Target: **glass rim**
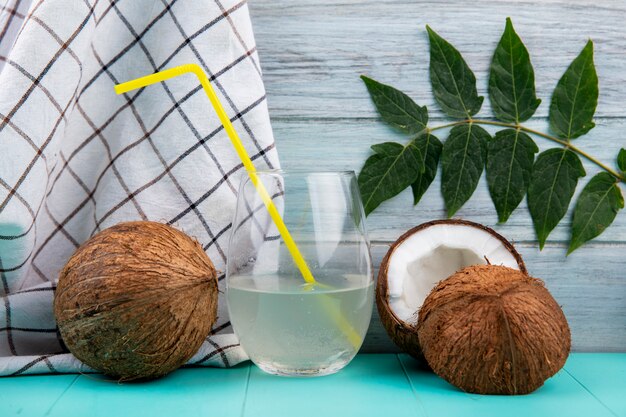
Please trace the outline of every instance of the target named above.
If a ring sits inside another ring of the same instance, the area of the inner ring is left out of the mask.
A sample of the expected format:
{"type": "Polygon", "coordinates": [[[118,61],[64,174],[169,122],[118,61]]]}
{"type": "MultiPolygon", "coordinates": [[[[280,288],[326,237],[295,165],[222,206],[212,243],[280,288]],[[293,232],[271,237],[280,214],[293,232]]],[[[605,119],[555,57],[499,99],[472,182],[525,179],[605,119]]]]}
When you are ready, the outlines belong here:
{"type": "Polygon", "coordinates": [[[296,174],[319,175],[356,175],[355,170],[334,170],[312,169],[301,168],[289,169],[263,169],[255,170],[254,173],[259,174],[296,174]]]}

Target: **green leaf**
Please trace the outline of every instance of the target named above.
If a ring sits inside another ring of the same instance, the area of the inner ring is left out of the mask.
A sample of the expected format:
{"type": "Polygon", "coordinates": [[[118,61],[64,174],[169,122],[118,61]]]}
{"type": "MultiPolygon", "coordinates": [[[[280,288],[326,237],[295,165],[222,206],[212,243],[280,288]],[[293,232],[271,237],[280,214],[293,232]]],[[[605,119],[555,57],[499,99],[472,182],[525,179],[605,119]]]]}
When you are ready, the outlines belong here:
{"type": "Polygon", "coordinates": [[[426,26],[428,32],[430,44],[430,77],[436,100],[444,112],[452,118],[469,118],[480,110],[484,98],[477,95],[475,76],[466,63],[457,49],[433,31],[430,27],[426,26]]]}
{"type": "Polygon", "coordinates": [[[572,236],[568,252],[570,254],[586,242],[600,235],[614,220],[619,210],[624,207],[624,200],[621,192],[617,184],[617,179],[607,172],[601,172],[594,176],[584,188],[579,197],[573,215],[572,232],[572,236]]]}
{"type": "Polygon", "coordinates": [[[465,124],[454,127],[443,146],[441,159],[442,163],[442,192],[449,217],[453,216],[471,196],[476,188],[483,171],[484,163],[484,145],[490,141],[489,133],[479,126],[474,124],[465,124]]]}
{"type": "Polygon", "coordinates": [[[513,129],[507,129],[496,133],[495,138],[488,144],[488,155],[486,169],[490,193],[498,214],[499,222],[506,222],[511,214],[523,199],[526,194],[530,180],[535,155],[539,150],[534,141],[526,133],[513,129]]]}
{"type": "Polygon", "coordinates": [[[527,49],[515,31],[510,18],[507,18],[504,32],[496,49],[491,62],[489,84],[489,94],[495,116],[501,121],[519,123],[528,119],[532,116],[541,102],[535,95],[535,85],[534,72],[527,49]]]}
{"type": "Polygon", "coordinates": [[[421,155],[419,150],[412,141],[406,146],[396,143],[389,142],[371,146],[376,153],[368,158],[358,177],[358,183],[364,204],[365,213],[368,215],[383,202],[398,194],[414,182],[423,168],[421,155]]]}
{"type": "Polygon", "coordinates": [[[400,91],[390,86],[378,82],[365,76],[361,76],[379,113],[384,121],[393,126],[409,134],[415,134],[423,131],[426,127],[428,120],[427,108],[424,106],[420,107],[409,97],[400,91]]]}
{"type": "Polygon", "coordinates": [[[618,167],[622,172],[626,173],[626,149],[623,148],[619,151],[617,161],[618,167]]]}
{"type": "Polygon", "coordinates": [[[553,148],[540,153],[534,164],[528,191],[528,204],[541,249],[542,249],[548,236],[567,212],[568,207],[577,185],[578,179],[586,174],[578,155],[567,149],[553,148]]]}
{"type": "Polygon", "coordinates": [[[435,177],[442,149],[442,144],[437,137],[429,133],[425,133],[417,137],[414,141],[415,146],[420,150],[422,161],[422,166],[425,168],[423,173],[418,174],[417,179],[411,184],[414,200],[414,205],[418,204],[421,198],[431,184],[435,177]]]}
{"type": "Polygon", "coordinates": [[[572,62],[559,81],[553,94],[549,115],[551,128],[559,137],[570,140],[586,133],[596,125],[592,120],[597,104],[599,91],[598,86],[598,80],[593,60],[593,44],[590,39],[576,59],[572,62]]]}

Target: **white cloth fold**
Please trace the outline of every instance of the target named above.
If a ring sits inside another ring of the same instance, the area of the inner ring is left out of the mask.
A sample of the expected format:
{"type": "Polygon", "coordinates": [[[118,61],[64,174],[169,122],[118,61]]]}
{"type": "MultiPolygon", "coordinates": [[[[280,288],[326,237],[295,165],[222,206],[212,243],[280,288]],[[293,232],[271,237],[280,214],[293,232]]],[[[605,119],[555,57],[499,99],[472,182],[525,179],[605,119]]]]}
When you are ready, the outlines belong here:
{"type": "MultiPolygon", "coordinates": [[[[259,63],[245,0],[7,0],[0,10],[0,293],[5,308],[0,307],[0,375],[89,371],[67,352],[55,325],[52,310],[53,294],[59,271],[78,245],[100,230],[122,221],[146,219],[169,223],[199,240],[219,270],[224,271],[227,247],[238,184],[244,169],[197,80],[191,74],[116,97],[113,84],[182,64],[197,63],[207,72],[257,168],[278,168],[259,63]]],[[[219,318],[212,333],[189,364],[227,367],[247,359],[230,328],[221,279],[220,284],[219,318]]]]}

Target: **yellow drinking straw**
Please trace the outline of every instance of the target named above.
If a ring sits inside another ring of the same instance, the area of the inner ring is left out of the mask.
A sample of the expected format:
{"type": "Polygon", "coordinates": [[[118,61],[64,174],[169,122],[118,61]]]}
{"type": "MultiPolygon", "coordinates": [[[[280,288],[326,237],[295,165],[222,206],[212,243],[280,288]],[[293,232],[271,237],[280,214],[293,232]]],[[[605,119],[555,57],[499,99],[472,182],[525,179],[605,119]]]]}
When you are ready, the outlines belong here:
{"type": "MultiPolygon", "coordinates": [[[[257,177],[255,168],[251,160],[222,105],[203,70],[196,64],[186,64],[145,76],[116,85],[115,90],[116,94],[121,94],[173,78],[188,73],[196,75],[219,118],[247,172],[254,186],[255,186],[293,259],[304,279],[309,284],[317,284],[306,262],[262,182],[257,177]]],[[[333,316],[346,335],[349,341],[355,348],[359,347],[362,341],[360,336],[338,311],[333,316]]]]}
{"type": "Polygon", "coordinates": [[[266,189],[255,173],[255,168],[248,154],[203,70],[196,64],[187,64],[158,72],[116,85],[115,92],[120,94],[173,78],[188,73],[192,73],[196,75],[218,116],[248,174],[251,179],[285,243],[295,263],[306,282],[312,285],[316,282],[307,264],[266,189]]]}

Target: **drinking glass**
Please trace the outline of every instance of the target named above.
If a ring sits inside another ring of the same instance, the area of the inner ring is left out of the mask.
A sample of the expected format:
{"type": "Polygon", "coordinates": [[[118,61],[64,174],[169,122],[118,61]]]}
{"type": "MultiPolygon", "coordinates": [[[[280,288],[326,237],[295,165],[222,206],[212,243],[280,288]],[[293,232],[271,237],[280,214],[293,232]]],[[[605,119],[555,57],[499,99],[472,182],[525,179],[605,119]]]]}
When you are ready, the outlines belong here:
{"type": "Polygon", "coordinates": [[[311,376],[335,373],[348,364],[360,348],[371,318],[374,288],[369,243],[364,222],[364,213],[354,172],[315,172],[272,170],[256,172],[256,176],[266,189],[313,275],[315,283],[306,282],[282,238],[253,182],[246,176],[241,181],[228,252],[227,273],[227,295],[230,320],[244,350],[258,367],[271,374],[295,376],[311,376]]]}

